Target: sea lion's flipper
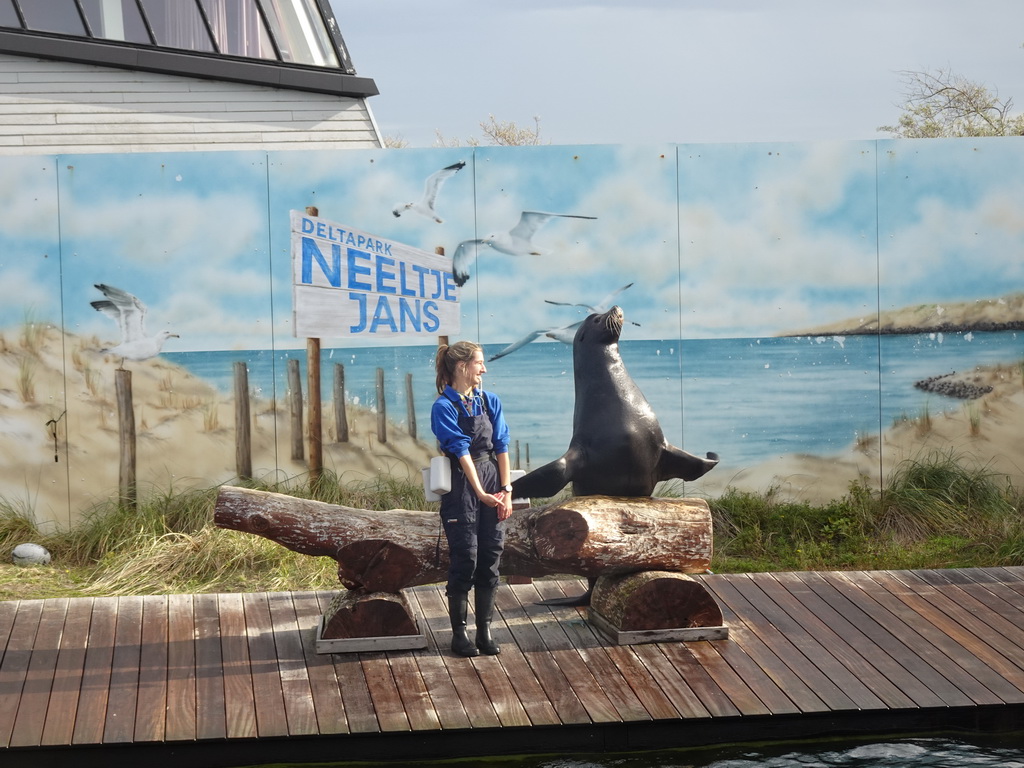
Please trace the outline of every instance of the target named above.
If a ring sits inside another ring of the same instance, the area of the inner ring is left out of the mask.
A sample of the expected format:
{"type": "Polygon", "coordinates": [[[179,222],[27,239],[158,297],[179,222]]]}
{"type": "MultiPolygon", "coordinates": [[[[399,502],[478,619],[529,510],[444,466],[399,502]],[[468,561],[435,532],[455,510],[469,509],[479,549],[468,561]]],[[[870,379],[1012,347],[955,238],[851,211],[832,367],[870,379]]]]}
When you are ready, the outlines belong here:
{"type": "Polygon", "coordinates": [[[513,498],[549,498],[554,496],[566,486],[572,480],[572,460],[575,453],[572,449],[558,459],[530,472],[513,482],[513,498]]]}
{"type": "Polygon", "coordinates": [[[660,480],[677,478],[689,481],[698,479],[716,466],[719,461],[718,454],[708,451],[706,458],[702,458],[669,444],[662,451],[658,464],[658,475],[660,480]]]}

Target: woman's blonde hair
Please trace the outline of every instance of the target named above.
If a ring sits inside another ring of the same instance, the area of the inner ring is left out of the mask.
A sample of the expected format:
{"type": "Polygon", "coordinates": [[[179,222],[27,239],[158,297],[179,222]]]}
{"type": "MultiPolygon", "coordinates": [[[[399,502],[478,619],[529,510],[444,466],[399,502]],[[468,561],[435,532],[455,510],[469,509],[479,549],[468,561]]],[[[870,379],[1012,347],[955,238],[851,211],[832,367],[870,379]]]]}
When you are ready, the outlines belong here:
{"type": "Polygon", "coordinates": [[[483,351],[481,346],[469,341],[459,341],[451,345],[440,345],[435,359],[436,381],[436,388],[439,395],[443,393],[445,386],[450,385],[454,382],[456,368],[460,362],[470,362],[478,351],[483,351]]]}

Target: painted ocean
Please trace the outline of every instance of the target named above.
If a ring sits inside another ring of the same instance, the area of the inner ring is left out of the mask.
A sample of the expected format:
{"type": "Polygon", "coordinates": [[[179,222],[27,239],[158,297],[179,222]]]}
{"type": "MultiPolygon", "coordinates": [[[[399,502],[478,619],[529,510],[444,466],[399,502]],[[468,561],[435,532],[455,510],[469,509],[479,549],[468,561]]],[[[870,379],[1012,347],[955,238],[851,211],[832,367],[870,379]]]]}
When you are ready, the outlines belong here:
{"type": "MultiPolygon", "coordinates": [[[[914,389],[915,380],[989,364],[1016,364],[1024,360],[1024,333],[1010,331],[993,333],[931,334],[889,336],[809,337],[651,341],[622,341],[619,347],[628,370],[657,413],[668,439],[694,453],[718,452],[726,464],[741,467],[795,452],[826,456],[847,449],[859,435],[878,434],[897,419],[964,407],[964,402],[914,389]]],[[[500,394],[523,463],[535,467],[563,454],[571,435],[574,395],[571,347],[558,343],[535,343],[489,364],[484,386],[500,394]]],[[[322,395],[326,403],[332,392],[335,364],[343,364],[348,401],[371,408],[377,407],[376,369],[384,369],[387,418],[398,424],[407,423],[406,374],[412,374],[418,437],[430,442],[429,410],[434,398],[433,345],[373,348],[326,348],[322,350],[322,395]]],[[[247,361],[250,391],[259,399],[284,398],[287,392],[287,358],[299,358],[305,382],[305,349],[284,351],[166,352],[162,355],[229,395],[233,390],[233,362],[247,361]]],[[[484,346],[489,357],[505,345],[484,346]]]]}

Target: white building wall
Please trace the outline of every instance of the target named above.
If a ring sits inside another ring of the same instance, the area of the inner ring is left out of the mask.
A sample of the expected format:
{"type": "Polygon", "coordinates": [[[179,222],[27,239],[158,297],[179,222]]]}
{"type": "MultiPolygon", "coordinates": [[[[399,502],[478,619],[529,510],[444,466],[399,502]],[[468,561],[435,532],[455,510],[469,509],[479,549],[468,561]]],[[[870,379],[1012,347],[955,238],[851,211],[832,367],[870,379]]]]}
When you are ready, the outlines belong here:
{"type": "Polygon", "coordinates": [[[383,144],[366,99],[332,95],[0,54],[0,155],[178,151],[372,148],[383,144]]]}

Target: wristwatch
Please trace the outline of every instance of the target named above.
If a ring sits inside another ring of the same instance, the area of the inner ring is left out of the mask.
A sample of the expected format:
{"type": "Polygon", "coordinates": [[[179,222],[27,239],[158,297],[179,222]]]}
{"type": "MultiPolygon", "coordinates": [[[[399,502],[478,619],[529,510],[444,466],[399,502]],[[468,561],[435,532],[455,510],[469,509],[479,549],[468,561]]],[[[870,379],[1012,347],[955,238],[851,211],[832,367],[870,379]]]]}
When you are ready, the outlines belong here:
{"type": "Polygon", "coordinates": [[[511,484],[506,484],[508,485],[503,486],[503,490],[506,492],[511,493],[513,489],[511,484]]]}

